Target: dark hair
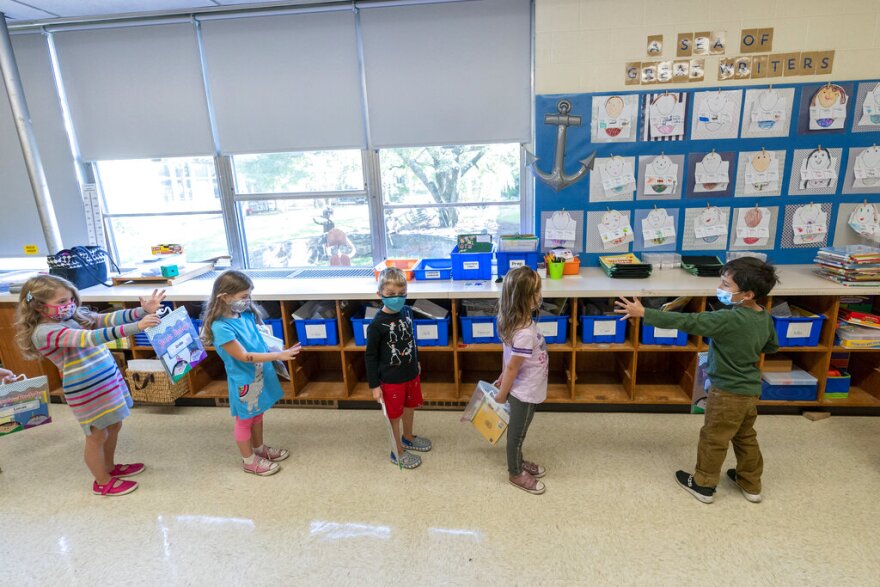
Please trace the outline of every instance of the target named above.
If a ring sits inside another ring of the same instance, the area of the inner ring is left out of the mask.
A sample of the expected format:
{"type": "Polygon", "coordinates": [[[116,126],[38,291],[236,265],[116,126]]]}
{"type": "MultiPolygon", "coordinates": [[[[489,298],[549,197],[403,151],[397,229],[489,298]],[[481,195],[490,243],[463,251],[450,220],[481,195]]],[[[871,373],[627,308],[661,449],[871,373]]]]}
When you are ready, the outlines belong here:
{"type": "Polygon", "coordinates": [[[752,292],[756,299],[766,296],[779,281],[775,268],[771,265],[754,257],[741,257],[726,263],[722,269],[722,274],[729,274],[741,292],[752,292]]]}

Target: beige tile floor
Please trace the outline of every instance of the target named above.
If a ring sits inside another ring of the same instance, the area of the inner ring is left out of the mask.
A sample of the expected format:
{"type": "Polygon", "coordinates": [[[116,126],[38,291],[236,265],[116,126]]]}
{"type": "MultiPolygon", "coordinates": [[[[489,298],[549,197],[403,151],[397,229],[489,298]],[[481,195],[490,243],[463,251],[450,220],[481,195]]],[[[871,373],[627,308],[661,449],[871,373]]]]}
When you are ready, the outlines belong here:
{"type": "Polygon", "coordinates": [[[537,413],[525,454],[547,466],[547,494],[536,498],[507,485],[503,445],[490,447],[453,412],[419,412],[416,428],[436,443],[419,470],[400,472],[385,460],[386,436],[377,411],[275,409],[266,416],[269,438],[294,452],[279,474],[264,479],[243,474],[238,468],[228,411],[218,408],[138,408],[124,427],[119,450],[123,460],[143,459],[148,465],[137,492],[117,499],[89,495],[90,480],[81,459],[82,436],[66,407],[55,405],[53,424],[0,439],[0,528],[0,572],[19,585],[348,585],[595,584],[880,585],[880,418],[834,418],[814,423],[797,416],[761,416],[758,426],[766,463],[764,504],[748,504],[733,487],[722,482],[714,505],[702,505],[673,484],[673,470],[693,467],[700,416],[640,414],[537,413]]]}

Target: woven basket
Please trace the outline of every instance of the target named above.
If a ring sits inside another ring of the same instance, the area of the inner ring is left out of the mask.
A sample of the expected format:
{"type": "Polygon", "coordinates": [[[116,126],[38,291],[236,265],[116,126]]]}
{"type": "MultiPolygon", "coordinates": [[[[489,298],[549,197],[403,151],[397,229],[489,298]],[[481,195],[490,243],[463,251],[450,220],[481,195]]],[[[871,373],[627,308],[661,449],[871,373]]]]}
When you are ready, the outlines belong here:
{"type": "Polygon", "coordinates": [[[163,405],[173,405],[177,399],[189,392],[188,378],[184,378],[176,383],[172,383],[167,374],[160,372],[153,372],[135,371],[127,369],[124,374],[133,400],[140,403],[163,405]]]}

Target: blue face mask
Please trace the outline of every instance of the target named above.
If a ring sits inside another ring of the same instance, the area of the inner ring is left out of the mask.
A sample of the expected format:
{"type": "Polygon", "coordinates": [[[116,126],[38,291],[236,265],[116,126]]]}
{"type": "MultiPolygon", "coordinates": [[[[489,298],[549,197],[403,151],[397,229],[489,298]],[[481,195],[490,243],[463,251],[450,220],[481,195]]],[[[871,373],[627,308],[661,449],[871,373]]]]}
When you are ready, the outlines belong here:
{"type": "Polygon", "coordinates": [[[738,305],[743,302],[734,302],[732,298],[734,294],[740,292],[731,292],[718,288],[716,290],[716,297],[722,304],[727,305],[738,305]]]}
{"type": "Polygon", "coordinates": [[[387,297],[383,296],[382,299],[384,306],[392,312],[398,312],[404,307],[406,300],[406,296],[399,296],[387,297]]]}

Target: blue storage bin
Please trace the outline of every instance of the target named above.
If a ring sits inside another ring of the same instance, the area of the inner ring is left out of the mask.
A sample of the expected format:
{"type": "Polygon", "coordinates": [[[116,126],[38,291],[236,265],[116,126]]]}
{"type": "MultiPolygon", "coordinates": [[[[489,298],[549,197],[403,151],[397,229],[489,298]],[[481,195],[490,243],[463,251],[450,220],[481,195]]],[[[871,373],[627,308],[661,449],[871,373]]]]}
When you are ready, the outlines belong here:
{"type": "Polygon", "coordinates": [[[460,321],[462,336],[462,342],[466,344],[479,344],[500,343],[501,341],[498,335],[496,316],[479,316],[475,317],[461,316],[460,321]],[[482,329],[488,329],[487,324],[491,325],[492,335],[485,335],[473,336],[473,330],[474,325],[482,329]]]}
{"type": "Polygon", "coordinates": [[[372,318],[368,319],[364,317],[364,313],[362,310],[357,317],[352,316],[351,321],[355,344],[359,346],[366,346],[366,332],[368,327],[372,320],[372,318]]]}
{"type": "Polygon", "coordinates": [[[682,330],[678,330],[676,336],[656,336],[656,331],[655,327],[643,323],[641,332],[642,338],[641,343],[647,345],[651,344],[655,345],[678,346],[686,346],[688,341],[688,334],[682,330]]]}
{"type": "Polygon", "coordinates": [[[264,320],[264,323],[271,326],[272,330],[273,336],[282,340],[284,340],[284,333],[282,321],[280,318],[270,318],[264,320]]]}
{"type": "Polygon", "coordinates": [[[780,347],[790,347],[795,346],[814,347],[818,345],[823,323],[825,319],[825,315],[820,315],[813,317],[804,317],[800,316],[784,317],[772,317],[775,327],[780,347]],[[791,331],[804,331],[803,336],[791,331]],[[807,327],[809,330],[807,334],[807,327]]]}
{"type": "Polygon", "coordinates": [[[537,251],[531,252],[504,252],[496,251],[495,255],[497,262],[497,275],[500,277],[505,275],[510,269],[514,269],[518,267],[527,265],[537,271],[540,256],[537,251]]]}
{"type": "Polygon", "coordinates": [[[449,331],[450,317],[442,319],[414,319],[414,327],[417,346],[449,346],[449,331]],[[436,328],[436,336],[433,334],[436,328]]]}
{"type": "Polygon", "coordinates": [[[546,344],[565,344],[567,341],[567,332],[569,316],[544,316],[538,318],[538,328],[544,335],[546,344]]]}
{"type": "Polygon", "coordinates": [[[604,344],[610,343],[617,344],[625,342],[626,332],[628,320],[620,320],[620,316],[594,316],[584,315],[580,317],[581,331],[581,342],[589,344],[599,343],[604,344]],[[606,334],[604,332],[596,335],[595,330],[596,323],[614,324],[614,332],[606,334]]]}
{"type": "Polygon", "coordinates": [[[818,393],[818,383],[815,377],[800,369],[794,369],[790,372],[779,372],[763,373],[762,378],[762,389],[761,400],[789,401],[816,401],[818,393]]]}
{"type": "Polygon", "coordinates": [[[423,259],[412,269],[416,280],[443,280],[450,279],[452,275],[452,262],[451,258],[434,258],[430,259],[423,259]]]}
{"type": "Polygon", "coordinates": [[[297,333],[298,339],[302,346],[334,346],[338,344],[337,321],[334,317],[334,319],[318,319],[294,320],[295,326],[297,333]]]}
{"type": "Polygon", "coordinates": [[[841,369],[841,376],[837,377],[829,375],[826,381],[825,397],[830,399],[847,397],[851,384],[851,375],[847,372],[841,369]]]}
{"type": "Polygon", "coordinates": [[[472,279],[481,280],[486,280],[491,279],[491,266],[493,253],[489,252],[485,253],[458,253],[458,245],[452,251],[450,255],[452,266],[452,280],[468,280],[472,279]]]}

